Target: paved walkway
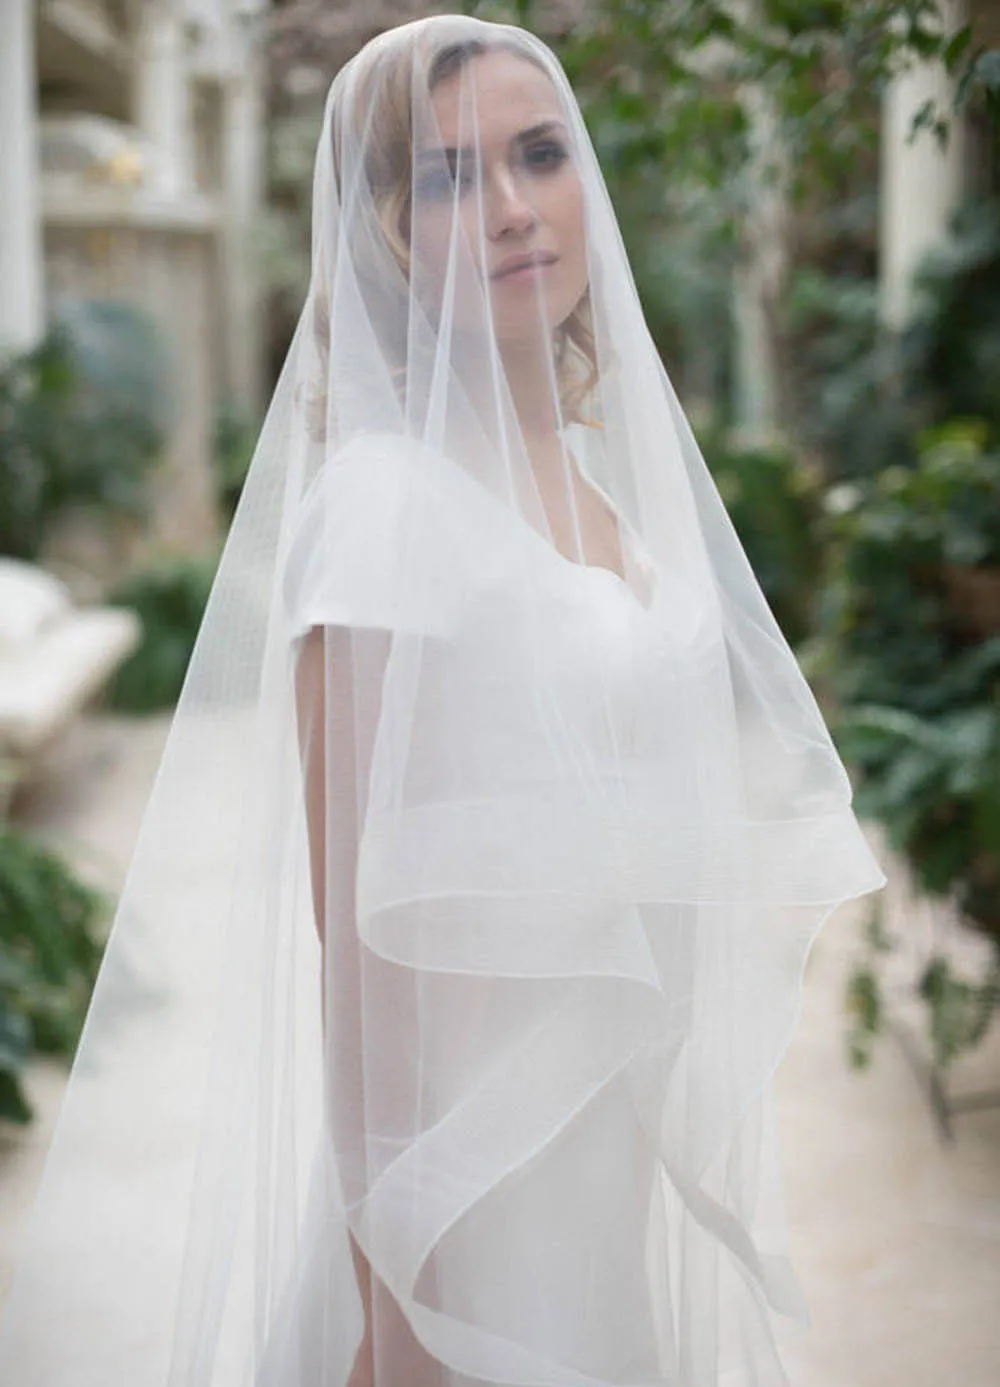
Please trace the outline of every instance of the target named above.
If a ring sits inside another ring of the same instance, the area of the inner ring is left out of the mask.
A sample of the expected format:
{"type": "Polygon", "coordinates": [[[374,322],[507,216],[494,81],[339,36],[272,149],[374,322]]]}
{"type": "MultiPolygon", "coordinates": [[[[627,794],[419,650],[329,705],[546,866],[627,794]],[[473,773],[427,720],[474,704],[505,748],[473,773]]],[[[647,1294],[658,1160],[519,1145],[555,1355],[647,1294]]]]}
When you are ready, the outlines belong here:
{"type": "MultiPolygon", "coordinates": [[[[890,1038],[876,1048],[873,1068],[859,1075],[845,1064],[843,985],[855,951],[863,904],[843,906],[827,923],[810,955],[801,1017],[793,1046],[778,1074],[777,1091],[792,1251],[812,1312],[812,1328],[782,1336],[793,1387],[996,1387],[1000,1382],[1000,1107],[970,1112],[955,1119],[955,1143],[943,1142],[902,1047],[890,1038]]],[[[138,721],[101,716],[79,722],[23,808],[27,817],[95,880],[113,890],[121,885],[166,734],[167,718],[138,721]]],[[[63,1066],[47,1061],[33,1066],[29,1081],[39,1120],[25,1132],[0,1129],[0,1302],[4,1296],[65,1081],[63,1066]]],[[[1000,1071],[1000,1027],[995,1027],[987,1043],[957,1066],[950,1082],[956,1093],[994,1088],[1000,1071]]],[[[890,890],[899,892],[899,873],[879,846],[875,849],[891,874],[890,890]]],[[[953,945],[975,955],[980,941],[959,934],[953,945]]],[[[916,939],[935,926],[911,914],[916,939]]]]}

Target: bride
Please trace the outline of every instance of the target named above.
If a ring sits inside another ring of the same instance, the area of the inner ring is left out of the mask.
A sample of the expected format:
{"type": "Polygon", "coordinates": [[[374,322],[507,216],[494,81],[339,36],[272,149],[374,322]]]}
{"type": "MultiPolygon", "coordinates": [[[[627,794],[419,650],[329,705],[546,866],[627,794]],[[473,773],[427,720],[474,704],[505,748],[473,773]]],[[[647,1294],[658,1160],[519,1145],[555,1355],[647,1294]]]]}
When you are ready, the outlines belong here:
{"type": "Polygon", "coordinates": [[[773,1316],[809,1319],[786,1246],[770,1084],[797,1022],[805,956],[836,905],[885,883],[852,812],[850,785],[810,691],[765,602],[648,335],[611,205],[576,100],[553,53],[522,28],[440,15],[380,34],[335,76],[314,165],[312,283],[229,536],[121,903],[0,1339],[0,1379],[11,1387],[500,1387],[778,1387],[785,1382],[773,1316]]]}

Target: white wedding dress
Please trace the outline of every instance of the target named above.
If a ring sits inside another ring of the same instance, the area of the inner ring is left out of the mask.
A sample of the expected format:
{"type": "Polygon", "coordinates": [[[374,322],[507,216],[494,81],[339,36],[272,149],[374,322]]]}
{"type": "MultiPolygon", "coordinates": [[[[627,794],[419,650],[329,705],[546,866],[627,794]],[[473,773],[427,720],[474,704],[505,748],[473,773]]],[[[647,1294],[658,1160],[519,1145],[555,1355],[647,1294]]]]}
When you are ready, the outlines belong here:
{"type": "MultiPolygon", "coordinates": [[[[753,981],[773,965],[734,912],[703,910],[698,930],[692,905],[618,900],[606,884],[631,853],[646,871],[657,854],[681,863],[684,844],[650,841],[640,827],[665,799],[676,804],[701,773],[694,752],[663,765],[661,738],[711,686],[704,678],[726,654],[718,629],[669,573],[657,572],[624,522],[634,583],[602,567],[577,565],[446,459],[428,452],[419,465],[400,459],[390,437],[369,437],[315,481],[304,499],[286,561],[284,593],[294,636],[314,626],[393,629],[421,640],[421,693],[415,699],[413,744],[427,755],[408,767],[406,812],[380,816],[374,789],[357,867],[359,919],[325,922],[330,944],[364,942],[363,1057],[347,1060],[363,1077],[367,1131],[335,1130],[336,1162],[352,1228],[430,1357],[412,1365],[384,1363],[375,1387],[475,1381],[658,1387],[695,1380],[698,1355],[727,1351],[686,1334],[699,1297],[712,1297],[736,1362],[749,1334],[769,1342],[765,1304],[802,1316],[798,1284],[782,1252],[780,1204],[739,1207],[730,1197],[769,1137],[764,1085],[788,1037],[790,1014],[756,1014],[753,981]],[[582,776],[604,808],[604,842],[576,793],[561,800],[545,771],[530,688],[517,680],[525,622],[543,623],[547,684],[561,694],[541,726],[595,750],[582,776]],[[440,566],[418,610],[400,609],[392,546],[404,534],[409,561],[417,534],[440,566]],[[547,890],[550,859],[563,847],[580,866],[574,894],[547,890]],[[510,889],[493,897],[453,893],[465,863],[510,889]],[[733,987],[724,998],[701,994],[701,968],[730,958],[733,987]],[[451,768],[447,799],[440,794],[440,766],[451,768]],[[595,838],[581,859],[580,834],[595,838]]],[[[289,1361],[273,1346],[261,1387],[301,1387],[289,1361]]],[[[338,1308],[313,1305],[311,1324],[325,1324],[324,1354],[338,1308]]]]}

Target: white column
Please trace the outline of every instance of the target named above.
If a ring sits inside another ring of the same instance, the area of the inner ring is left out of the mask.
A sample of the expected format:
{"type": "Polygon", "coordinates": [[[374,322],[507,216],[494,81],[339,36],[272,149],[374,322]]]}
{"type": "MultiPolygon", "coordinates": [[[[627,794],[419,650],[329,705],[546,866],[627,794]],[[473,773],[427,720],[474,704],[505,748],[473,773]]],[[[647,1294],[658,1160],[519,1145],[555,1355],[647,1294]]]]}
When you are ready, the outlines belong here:
{"type": "Polygon", "coordinates": [[[44,329],[43,264],[38,178],[36,74],[33,0],[4,0],[4,17],[0,32],[0,351],[28,349],[37,342],[44,329]]]}
{"type": "Polygon", "coordinates": [[[755,86],[744,93],[752,124],[753,151],[745,174],[751,191],[742,231],[741,256],[734,283],[734,418],[746,440],[766,441],[775,428],[778,416],[777,371],[773,309],[784,280],[787,257],[787,232],[786,163],[776,114],[765,90],[755,86]]]}
{"type": "MultiPolygon", "coordinates": [[[[942,64],[920,62],[894,80],[887,89],[883,104],[880,163],[880,313],[889,326],[903,326],[912,308],[914,272],[927,252],[946,238],[949,217],[960,201],[965,187],[965,133],[962,117],[951,116],[953,85],[942,64]],[[922,129],[911,144],[908,139],[913,119],[925,102],[932,99],[949,120],[949,138],[943,151],[931,131],[922,129]]],[[[964,6],[960,0],[946,0],[941,9],[949,33],[960,24],[964,6]]]]}
{"type": "Polygon", "coordinates": [[[222,168],[224,208],[223,233],[223,264],[225,287],[228,386],[236,400],[254,411],[262,405],[263,373],[260,277],[251,242],[253,229],[260,212],[263,196],[263,99],[259,57],[251,51],[239,71],[228,77],[223,92],[222,168]]]}
{"type": "Polygon", "coordinates": [[[159,190],[170,197],[194,190],[194,171],[191,96],[186,57],[186,45],[183,18],[178,0],[145,0],[138,12],[134,98],[134,121],[156,147],[162,168],[159,190]]]}

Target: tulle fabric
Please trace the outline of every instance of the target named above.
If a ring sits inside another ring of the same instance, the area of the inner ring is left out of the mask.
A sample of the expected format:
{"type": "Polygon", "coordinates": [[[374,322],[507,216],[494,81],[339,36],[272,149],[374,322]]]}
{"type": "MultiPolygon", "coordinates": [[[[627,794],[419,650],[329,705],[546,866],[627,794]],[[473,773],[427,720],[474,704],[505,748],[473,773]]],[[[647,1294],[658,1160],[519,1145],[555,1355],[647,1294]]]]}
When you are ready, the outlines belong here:
{"type": "Polygon", "coordinates": [[[606,190],[573,94],[551,51],[524,30],[448,15],[397,28],[372,41],[332,82],[316,159],[312,283],[232,526],[136,848],[0,1335],[0,1378],[7,1387],[500,1387],[782,1387],[774,1316],[808,1324],[808,1310],[788,1252],[770,1082],[796,1028],[805,958],[824,921],[840,903],[885,884],[852,812],[850,784],[808,687],[765,602],[647,332],[606,190]],[[529,68],[536,108],[557,120],[580,198],[587,295],[570,324],[552,310],[558,269],[509,294],[489,277],[503,255],[546,242],[547,221],[506,226],[498,197],[512,166],[522,202],[550,175],[509,159],[503,91],[529,68]],[[524,351],[547,386],[555,451],[538,452],[513,381],[524,351]],[[613,521],[619,565],[594,546],[600,517],[613,521]]]}

